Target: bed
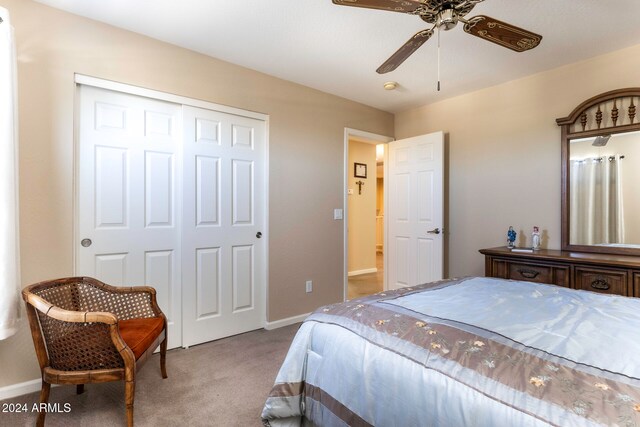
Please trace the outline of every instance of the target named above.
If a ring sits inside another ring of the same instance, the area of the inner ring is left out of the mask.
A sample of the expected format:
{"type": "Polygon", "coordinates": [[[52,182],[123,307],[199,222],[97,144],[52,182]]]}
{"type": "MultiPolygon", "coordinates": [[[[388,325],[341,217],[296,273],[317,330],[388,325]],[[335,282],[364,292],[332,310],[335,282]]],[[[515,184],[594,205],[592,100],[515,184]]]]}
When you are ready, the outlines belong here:
{"type": "Polygon", "coordinates": [[[320,308],[305,320],[294,339],[262,412],[263,424],[267,426],[456,426],[640,426],[640,299],[599,294],[548,285],[482,277],[471,277],[437,282],[378,294],[320,308]]]}

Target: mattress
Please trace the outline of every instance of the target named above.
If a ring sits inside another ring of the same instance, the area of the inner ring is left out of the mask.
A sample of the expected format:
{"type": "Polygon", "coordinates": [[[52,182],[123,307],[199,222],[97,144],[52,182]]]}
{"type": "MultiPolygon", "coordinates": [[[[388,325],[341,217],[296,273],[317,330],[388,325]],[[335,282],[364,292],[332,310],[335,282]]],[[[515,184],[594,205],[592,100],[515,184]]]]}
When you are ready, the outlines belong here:
{"type": "Polygon", "coordinates": [[[304,321],[294,339],[262,412],[263,424],[270,426],[541,426],[640,426],[640,299],[605,295],[548,285],[481,277],[471,277],[437,282],[378,294],[320,308],[304,321]]]}

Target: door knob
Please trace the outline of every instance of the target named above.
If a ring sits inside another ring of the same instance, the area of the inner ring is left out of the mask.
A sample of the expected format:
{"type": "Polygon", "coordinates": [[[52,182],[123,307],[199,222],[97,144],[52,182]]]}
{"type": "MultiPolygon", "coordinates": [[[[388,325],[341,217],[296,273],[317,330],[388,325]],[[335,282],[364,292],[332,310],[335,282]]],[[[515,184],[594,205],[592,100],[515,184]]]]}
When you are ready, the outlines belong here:
{"type": "Polygon", "coordinates": [[[427,233],[432,234],[440,234],[440,230],[439,228],[435,228],[435,229],[427,231],[427,233]]]}
{"type": "Polygon", "coordinates": [[[257,232],[256,234],[256,238],[260,238],[262,237],[262,233],[261,232],[257,232]]]}
{"type": "Polygon", "coordinates": [[[92,240],[87,238],[81,240],[81,244],[83,247],[87,247],[91,246],[92,242],[92,240]]]}

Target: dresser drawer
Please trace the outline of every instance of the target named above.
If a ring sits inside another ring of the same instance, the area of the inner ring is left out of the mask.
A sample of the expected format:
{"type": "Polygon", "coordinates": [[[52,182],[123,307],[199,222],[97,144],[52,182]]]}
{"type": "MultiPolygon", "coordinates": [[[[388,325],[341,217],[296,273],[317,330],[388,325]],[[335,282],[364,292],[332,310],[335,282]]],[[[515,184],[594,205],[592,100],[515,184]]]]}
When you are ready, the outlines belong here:
{"type": "Polygon", "coordinates": [[[602,269],[587,267],[580,267],[576,266],[575,271],[575,288],[596,292],[610,294],[616,294],[625,296],[630,295],[627,288],[628,280],[628,272],[621,270],[602,269]]]}
{"type": "Polygon", "coordinates": [[[562,266],[546,264],[528,263],[508,262],[507,270],[508,274],[506,278],[514,280],[530,281],[531,282],[553,284],[566,287],[570,287],[569,276],[569,266],[562,266]]]}
{"type": "Polygon", "coordinates": [[[553,284],[570,288],[586,290],[608,294],[617,294],[625,296],[632,296],[640,298],[640,256],[599,254],[543,249],[537,250],[532,253],[514,252],[506,247],[499,247],[479,250],[485,257],[485,275],[491,277],[553,284]]]}

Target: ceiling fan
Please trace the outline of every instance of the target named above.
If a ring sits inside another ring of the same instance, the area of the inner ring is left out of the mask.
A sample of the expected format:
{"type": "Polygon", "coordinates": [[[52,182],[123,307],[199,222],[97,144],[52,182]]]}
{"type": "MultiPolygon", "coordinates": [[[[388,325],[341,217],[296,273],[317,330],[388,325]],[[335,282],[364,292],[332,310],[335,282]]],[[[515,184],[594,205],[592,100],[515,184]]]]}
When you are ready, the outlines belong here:
{"type": "Polygon", "coordinates": [[[539,45],[542,36],[484,15],[480,15],[468,19],[464,18],[476,5],[485,0],[333,0],[333,4],[391,11],[417,15],[427,23],[433,24],[433,28],[420,31],[410,39],[376,70],[380,75],[393,71],[400,65],[423,44],[432,37],[435,29],[448,31],[454,28],[458,22],[464,23],[464,31],[470,34],[518,52],[523,52],[534,48],[539,45]]]}

